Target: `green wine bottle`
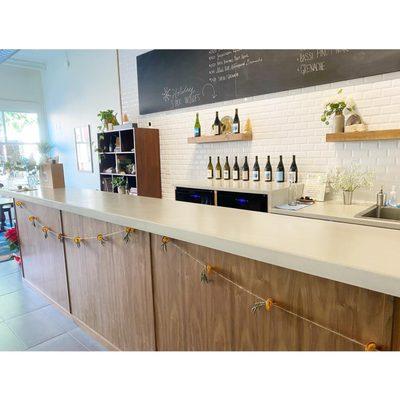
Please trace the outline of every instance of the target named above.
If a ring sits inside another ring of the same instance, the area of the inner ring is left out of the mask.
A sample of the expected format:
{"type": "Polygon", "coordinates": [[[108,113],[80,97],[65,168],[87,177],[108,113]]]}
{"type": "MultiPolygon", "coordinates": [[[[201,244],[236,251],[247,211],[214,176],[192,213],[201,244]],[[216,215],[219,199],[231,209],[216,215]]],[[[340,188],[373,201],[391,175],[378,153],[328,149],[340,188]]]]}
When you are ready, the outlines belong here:
{"type": "Polygon", "coordinates": [[[194,128],[194,137],[200,137],[201,135],[201,127],[199,119],[199,115],[200,114],[196,113],[196,118],[194,128]]]}

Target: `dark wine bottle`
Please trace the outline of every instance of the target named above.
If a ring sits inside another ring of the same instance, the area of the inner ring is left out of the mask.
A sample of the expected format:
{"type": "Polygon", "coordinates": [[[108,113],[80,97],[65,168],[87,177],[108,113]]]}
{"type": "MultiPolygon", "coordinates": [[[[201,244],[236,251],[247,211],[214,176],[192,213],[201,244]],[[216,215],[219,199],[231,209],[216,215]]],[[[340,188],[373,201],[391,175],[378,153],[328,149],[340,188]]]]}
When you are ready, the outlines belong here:
{"type": "Polygon", "coordinates": [[[217,110],[215,120],[213,126],[213,131],[215,135],[220,135],[221,133],[221,123],[219,119],[218,112],[217,110]]]}
{"type": "Polygon", "coordinates": [[[253,166],[252,177],[253,181],[259,181],[260,179],[260,169],[258,161],[258,156],[255,157],[255,162],[253,166]]]}
{"type": "Polygon", "coordinates": [[[222,170],[220,162],[220,159],[218,155],[217,160],[217,162],[215,170],[215,176],[216,174],[215,179],[216,179],[220,180],[222,177],[222,170]]]}
{"type": "Polygon", "coordinates": [[[267,159],[267,161],[264,172],[265,182],[271,182],[272,180],[272,167],[270,161],[270,157],[268,154],[267,159]]]}
{"type": "Polygon", "coordinates": [[[240,169],[237,161],[237,156],[235,156],[235,162],[233,168],[233,180],[239,180],[240,169]]]}
{"type": "Polygon", "coordinates": [[[277,167],[276,176],[276,182],[280,183],[284,182],[285,178],[284,166],[283,163],[282,159],[282,155],[280,155],[280,159],[277,167]]]}
{"type": "Polygon", "coordinates": [[[228,156],[226,156],[226,160],[224,166],[224,180],[229,180],[230,178],[230,167],[228,159],[228,156]]]}
{"type": "Polygon", "coordinates": [[[208,179],[212,179],[213,177],[213,168],[211,156],[209,156],[209,162],[207,168],[207,177],[208,179]]]}
{"type": "Polygon", "coordinates": [[[236,107],[235,112],[235,114],[232,126],[232,132],[233,134],[237,134],[240,133],[240,122],[238,114],[238,110],[236,107]]]}
{"type": "Polygon", "coordinates": [[[289,174],[289,182],[292,183],[297,183],[298,181],[298,170],[295,158],[295,155],[293,155],[292,163],[291,164],[289,174]]]}
{"type": "Polygon", "coordinates": [[[247,156],[245,156],[245,159],[242,170],[242,180],[244,181],[248,181],[249,179],[249,168],[247,158],[247,156]]]}
{"type": "Polygon", "coordinates": [[[200,137],[201,135],[201,127],[199,119],[199,115],[200,114],[196,113],[196,118],[194,128],[194,137],[200,137]]]}

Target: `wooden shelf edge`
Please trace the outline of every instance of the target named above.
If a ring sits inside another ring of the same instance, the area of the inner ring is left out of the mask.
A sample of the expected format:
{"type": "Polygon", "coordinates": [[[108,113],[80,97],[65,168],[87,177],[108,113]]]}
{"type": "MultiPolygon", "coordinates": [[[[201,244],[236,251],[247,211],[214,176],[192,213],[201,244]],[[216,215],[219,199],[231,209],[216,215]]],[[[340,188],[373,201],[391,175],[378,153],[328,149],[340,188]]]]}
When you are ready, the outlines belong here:
{"type": "Polygon", "coordinates": [[[252,134],[248,134],[241,133],[237,134],[229,134],[213,135],[209,135],[197,137],[191,137],[187,138],[187,142],[190,144],[216,143],[224,142],[243,141],[248,141],[252,140],[252,134]]]}
{"type": "Polygon", "coordinates": [[[326,142],[337,142],[360,141],[366,141],[389,140],[400,139],[400,129],[391,129],[389,130],[367,131],[360,132],[342,133],[334,133],[326,134],[326,142]]]}

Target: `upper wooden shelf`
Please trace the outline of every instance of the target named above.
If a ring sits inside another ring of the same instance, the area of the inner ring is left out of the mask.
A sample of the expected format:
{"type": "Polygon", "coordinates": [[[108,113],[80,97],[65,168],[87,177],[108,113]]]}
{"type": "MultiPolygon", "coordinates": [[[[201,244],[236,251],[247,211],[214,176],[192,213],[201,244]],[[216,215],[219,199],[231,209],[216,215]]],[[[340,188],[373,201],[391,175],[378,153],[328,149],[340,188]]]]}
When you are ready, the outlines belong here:
{"type": "Polygon", "coordinates": [[[213,135],[209,135],[197,137],[189,137],[186,141],[191,144],[214,143],[221,142],[244,141],[248,141],[252,140],[252,134],[248,134],[241,133],[237,134],[229,134],[213,135]]]}
{"type": "Polygon", "coordinates": [[[387,140],[400,139],[400,129],[393,129],[391,130],[367,131],[362,132],[340,133],[334,133],[326,134],[326,142],[336,142],[359,141],[366,141],[387,140]]]}

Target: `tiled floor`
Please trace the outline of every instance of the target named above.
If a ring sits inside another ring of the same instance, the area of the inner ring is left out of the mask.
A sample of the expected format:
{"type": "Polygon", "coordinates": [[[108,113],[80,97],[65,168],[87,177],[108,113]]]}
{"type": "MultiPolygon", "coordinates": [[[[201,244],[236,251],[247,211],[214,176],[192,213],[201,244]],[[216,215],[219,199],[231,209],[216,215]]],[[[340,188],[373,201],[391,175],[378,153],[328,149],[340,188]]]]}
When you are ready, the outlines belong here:
{"type": "Polygon", "coordinates": [[[74,322],[49,303],[47,299],[25,284],[22,280],[19,268],[14,261],[0,262],[0,351],[19,351],[23,350],[36,351],[101,351],[106,349],[80,329],[74,322]]]}

